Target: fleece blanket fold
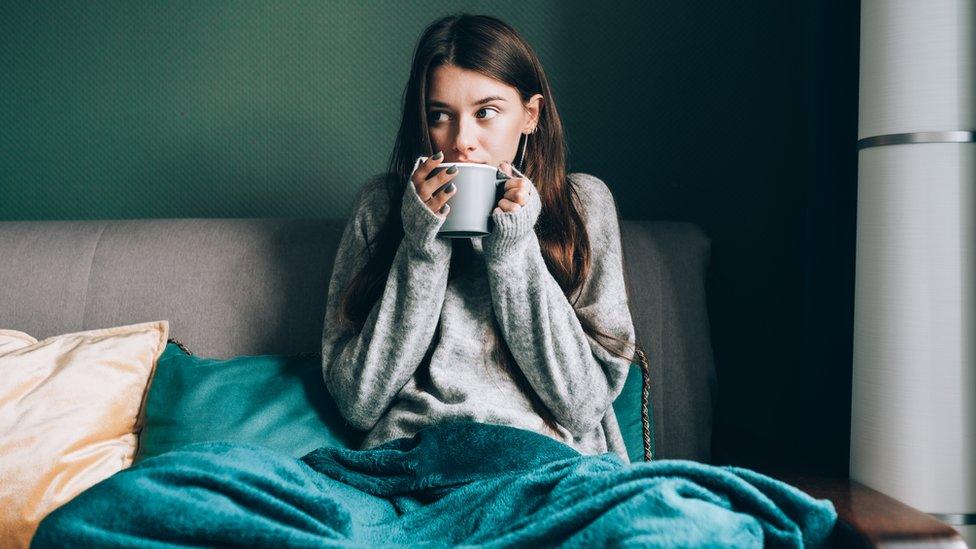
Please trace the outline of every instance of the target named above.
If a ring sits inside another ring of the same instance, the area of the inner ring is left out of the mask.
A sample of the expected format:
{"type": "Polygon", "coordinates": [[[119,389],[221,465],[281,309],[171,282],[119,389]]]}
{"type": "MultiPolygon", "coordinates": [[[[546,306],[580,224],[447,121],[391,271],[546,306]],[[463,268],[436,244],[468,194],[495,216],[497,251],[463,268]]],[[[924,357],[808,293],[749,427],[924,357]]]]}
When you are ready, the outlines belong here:
{"type": "Polygon", "coordinates": [[[322,446],[298,460],[259,446],[222,442],[195,443],[145,460],[93,486],[43,519],[31,547],[138,547],[217,546],[330,547],[423,546],[534,547],[539,546],[796,547],[825,545],[838,515],[829,500],[817,500],[790,485],[748,469],[675,459],[625,465],[615,454],[585,455],[551,437],[518,428],[465,421],[426,427],[412,437],[397,439],[365,451],[322,446]]]}

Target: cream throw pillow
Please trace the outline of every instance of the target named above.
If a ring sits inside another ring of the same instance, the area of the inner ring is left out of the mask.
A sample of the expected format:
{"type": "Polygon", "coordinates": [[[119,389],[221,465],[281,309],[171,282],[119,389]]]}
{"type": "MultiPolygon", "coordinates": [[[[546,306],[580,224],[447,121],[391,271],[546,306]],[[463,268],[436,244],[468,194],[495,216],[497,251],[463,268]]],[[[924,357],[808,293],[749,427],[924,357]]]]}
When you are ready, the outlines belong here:
{"type": "Polygon", "coordinates": [[[48,514],[91,486],[132,464],[143,419],[145,398],[158,358],[165,349],[169,330],[167,320],[53,336],[38,342],[28,335],[14,330],[0,330],[0,547],[27,547],[40,521],[48,514]]]}
{"type": "Polygon", "coordinates": [[[0,354],[15,350],[36,343],[36,339],[26,333],[14,330],[0,329],[0,354]]]}

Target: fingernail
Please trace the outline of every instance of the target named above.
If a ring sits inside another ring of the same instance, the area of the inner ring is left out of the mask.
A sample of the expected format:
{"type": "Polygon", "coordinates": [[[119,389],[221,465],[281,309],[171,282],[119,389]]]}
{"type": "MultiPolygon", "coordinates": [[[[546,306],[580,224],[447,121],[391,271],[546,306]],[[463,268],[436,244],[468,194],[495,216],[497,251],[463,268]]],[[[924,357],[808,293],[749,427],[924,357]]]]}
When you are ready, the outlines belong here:
{"type": "Polygon", "coordinates": [[[432,159],[437,160],[441,159],[443,155],[442,151],[439,151],[431,157],[432,159]]]}
{"type": "Polygon", "coordinates": [[[439,213],[447,213],[450,208],[450,205],[445,203],[439,211],[441,212],[439,213]]]}
{"type": "Polygon", "coordinates": [[[452,193],[456,189],[456,185],[452,182],[445,187],[445,191],[448,193],[452,193]]]}
{"type": "Polygon", "coordinates": [[[449,174],[453,174],[457,172],[458,170],[457,166],[451,166],[445,171],[449,174]]]}

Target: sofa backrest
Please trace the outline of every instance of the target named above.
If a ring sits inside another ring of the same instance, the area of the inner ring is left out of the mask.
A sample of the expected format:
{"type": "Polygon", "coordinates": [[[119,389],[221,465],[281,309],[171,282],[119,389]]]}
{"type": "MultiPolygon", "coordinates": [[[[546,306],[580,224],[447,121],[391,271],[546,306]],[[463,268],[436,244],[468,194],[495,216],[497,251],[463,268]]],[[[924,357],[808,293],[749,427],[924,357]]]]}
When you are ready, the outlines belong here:
{"type": "MultiPolygon", "coordinates": [[[[217,358],[246,355],[319,352],[329,278],[345,219],[216,219],[188,218],[80,221],[0,221],[0,328],[21,330],[39,339],[59,334],[157,320],[169,320],[171,334],[198,355],[217,358]]],[[[680,458],[709,462],[713,408],[717,394],[706,307],[705,278],[710,256],[710,239],[693,223],[623,221],[621,225],[627,286],[638,340],[648,353],[652,380],[652,397],[658,459],[680,458]]]]}

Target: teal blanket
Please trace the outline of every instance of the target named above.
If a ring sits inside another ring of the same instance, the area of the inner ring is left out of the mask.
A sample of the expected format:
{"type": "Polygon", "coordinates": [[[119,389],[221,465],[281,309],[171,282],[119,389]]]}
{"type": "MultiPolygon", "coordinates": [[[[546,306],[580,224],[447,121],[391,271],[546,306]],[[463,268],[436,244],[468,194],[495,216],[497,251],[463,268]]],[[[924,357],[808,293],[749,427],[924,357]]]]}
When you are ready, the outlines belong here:
{"type": "Polygon", "coordinates": [[[687,460],[666,460],[626,465],[613,453],[586,456],[550,437],[521,429],[471,422],[455,422],[425,428],[412,437],[397,439],[366,451],[323,446],[298,459],[254,445],[209,442],[189,445],[143,461],[93,486],[42,520],[31,547],[160,547],[191,546],[358,547],[395,545],[513,547],[562,546],[799,547],[824,545],[837,517],[833,506],[782,482],[744,468],[708,465],[687,460]]]}

